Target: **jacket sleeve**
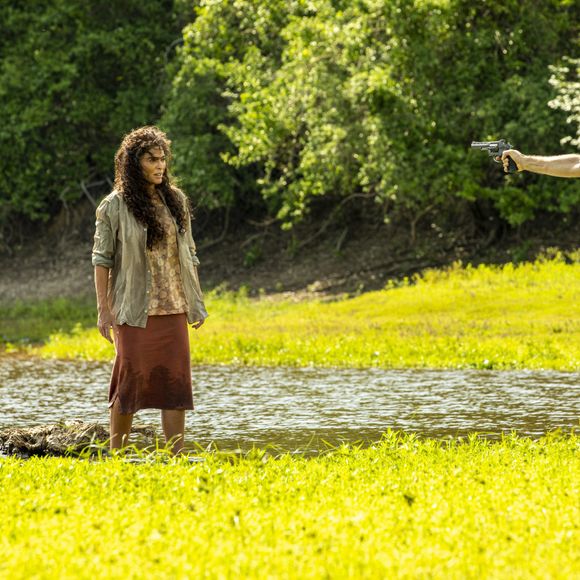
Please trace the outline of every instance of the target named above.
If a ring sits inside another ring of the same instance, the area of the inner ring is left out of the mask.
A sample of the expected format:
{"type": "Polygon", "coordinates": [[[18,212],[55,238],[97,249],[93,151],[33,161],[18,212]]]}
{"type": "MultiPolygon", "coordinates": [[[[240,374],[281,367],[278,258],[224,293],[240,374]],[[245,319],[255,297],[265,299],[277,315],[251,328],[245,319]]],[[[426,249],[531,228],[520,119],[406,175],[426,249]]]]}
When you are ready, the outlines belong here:
{"type": "Polygon", "coordinates": [[[96,211],[96,225],[92,255],[92,262],[93,266],[103,266],[110,269],[114,266],[114,260],[116,233],[111,222],[110,210],[111,203],[109,199],[105,198],[100,204],[96,211]]]}
{"type": "Polygon", "coordinates": [[[187,203],[185,201],[186,225],[186,240],[193,264],[193,275],[195,290],[197,297],[194,308],[197,320],[203,320],[207,318],[208,314],[205,305],[198,274],[198,268],[200,262],[196,254],[196,246],[192,236],[191,225],[191,218],[187,203]]]}
{"type": "Polygon", "coordinates": [[[191,223],[191,218],[189,210],[186,203],[185,209],[186,217],[186,237],[187,243],[192,259],[194,265],[199,267],[200,262],[196,254],[196,245],[194,241],[192,236],[191,223]]]}

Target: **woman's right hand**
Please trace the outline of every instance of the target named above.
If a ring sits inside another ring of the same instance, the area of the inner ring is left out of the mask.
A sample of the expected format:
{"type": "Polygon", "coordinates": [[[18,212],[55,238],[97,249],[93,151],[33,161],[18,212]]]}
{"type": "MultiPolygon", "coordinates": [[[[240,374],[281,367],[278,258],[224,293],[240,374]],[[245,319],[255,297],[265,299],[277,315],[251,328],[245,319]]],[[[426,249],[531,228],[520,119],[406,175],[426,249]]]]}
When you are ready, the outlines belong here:
{"type": "Polygon", "coordinates": [[[111,312],[108,308],[99,310],[98,322],[97,324],[100,334],[106,339],[110,342],[113,343],[111,332],[115,324],[114,317],[111,312]]]}

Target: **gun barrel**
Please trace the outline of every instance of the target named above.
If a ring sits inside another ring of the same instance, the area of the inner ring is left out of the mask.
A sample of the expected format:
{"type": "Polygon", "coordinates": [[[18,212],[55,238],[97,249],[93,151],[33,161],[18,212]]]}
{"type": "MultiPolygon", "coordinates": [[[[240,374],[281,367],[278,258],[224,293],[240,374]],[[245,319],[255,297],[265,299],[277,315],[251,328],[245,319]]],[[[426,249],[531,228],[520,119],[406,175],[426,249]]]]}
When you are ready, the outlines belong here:
{"type": "Polygon", "coordinates": [[[495,141],[481,142],[474,141],[470,144],[472,148],[484,148],[497,147],[500,143],[499,141],[495,141]]]}

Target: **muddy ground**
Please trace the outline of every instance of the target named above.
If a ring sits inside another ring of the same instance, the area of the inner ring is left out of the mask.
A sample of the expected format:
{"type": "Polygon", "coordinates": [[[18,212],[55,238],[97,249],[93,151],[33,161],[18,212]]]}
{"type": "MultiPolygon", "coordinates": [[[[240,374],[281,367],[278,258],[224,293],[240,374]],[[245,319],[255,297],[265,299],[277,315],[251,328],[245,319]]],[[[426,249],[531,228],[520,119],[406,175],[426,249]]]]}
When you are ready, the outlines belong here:
{"type": "MultiPolygon", "coordinates": [[[[418,225],[414,237],[408,224],[402,222],[397,225],[355,220],[325,225],[321,218],[302,225],[292,232],[283,232],[277,224],[257,224],[238,215],[234,225],[225,230],[218,215],[212,224],[206,217],[193,223],[201,263],[200,276],[205,290],[218,287],[236,290],[243,286],[253,295],[261,293],[299,298],[310,295],[329,296],[358,293],[383,287],[389,279],[411,275],[426,268],[447,266],[458,260],[464,263],[501,263],[531,259],[553,247],[567,251],[577,249],[580,241],[580,220],[565,220],[557,216],[519,228],[509,228],[504,225],[483,228],[462,224],[444,230],[428,220],[418,225]]],[[[94,221],[94,209],[83,205],[62,214],[49,225],[30,230],[0,255],[0,302],[93,295],[93,274],[90,259],[94,221]]]]}

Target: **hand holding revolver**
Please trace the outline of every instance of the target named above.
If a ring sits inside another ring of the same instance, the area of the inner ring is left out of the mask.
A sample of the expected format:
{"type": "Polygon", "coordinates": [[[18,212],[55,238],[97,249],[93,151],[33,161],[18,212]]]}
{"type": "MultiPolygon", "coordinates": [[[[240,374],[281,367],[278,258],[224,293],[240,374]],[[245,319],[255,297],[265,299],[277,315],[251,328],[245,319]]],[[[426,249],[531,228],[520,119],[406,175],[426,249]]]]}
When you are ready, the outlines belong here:
{"type": "Polygon", "coordinates": [[[508,152],[514,151],[511,144],[503,139],[497,141],[479,142],[475,141],[471,143],[471,148],[483,150],[488,152],[489,156],[491,156],[495,162],[504,164],[504,171],[508,173],[515,173],[520,169],[508,152]]]}

